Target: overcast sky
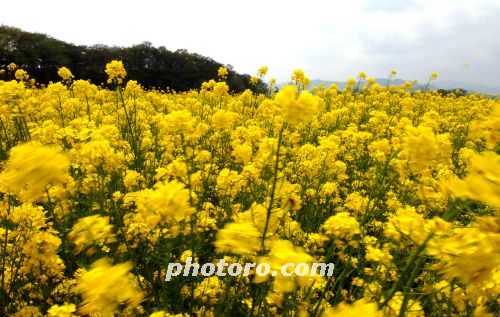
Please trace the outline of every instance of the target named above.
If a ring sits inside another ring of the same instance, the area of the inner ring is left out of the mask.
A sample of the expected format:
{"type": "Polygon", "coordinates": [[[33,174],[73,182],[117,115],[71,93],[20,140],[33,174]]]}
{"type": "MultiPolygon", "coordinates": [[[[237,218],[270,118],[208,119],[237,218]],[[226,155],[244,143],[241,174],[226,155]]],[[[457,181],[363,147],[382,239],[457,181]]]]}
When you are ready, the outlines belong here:
{"type": "Polygon", "coordinates": [[[33,0],[1,0],[0,23],[33,32],[45,33],[55,38],[77,44],[100,44],[126,46],[149,41],[155,46],[164,46],[170,50],[182,49],[208,56],[221,63],[233,65],[235,70],[241,73],[254,74],[261,65],[269,66],[269,78],[276,77],[279,82],[287,82],[293,69],[302,68],[311,79],[344,80],[364,70],[369,77],[386,77],[391,68],[397,70],[399,78],[424,81],[432,71],[437,71],[441,80],[453,80],[500,87],[500,0],[417,0],[413,1],[393,0],[331,1],[259,0],[245,1],[229,0],[139,1],[91,0],[74,2],[66,0],[47,1],[33,0]]]}

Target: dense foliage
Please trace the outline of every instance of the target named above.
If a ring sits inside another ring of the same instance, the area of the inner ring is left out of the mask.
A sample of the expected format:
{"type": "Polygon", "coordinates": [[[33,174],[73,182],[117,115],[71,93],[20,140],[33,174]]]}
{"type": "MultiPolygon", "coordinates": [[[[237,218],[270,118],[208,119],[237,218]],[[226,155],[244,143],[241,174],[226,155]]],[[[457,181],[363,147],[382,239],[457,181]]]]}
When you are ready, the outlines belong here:
{"type": "MultiPolygon", "coordinates": [[[[58,81],[57,72],[58,68],[65,66],[70,68],[78,79],[87,79],[97,85],[106,82],[107,78],[101,67],[111,60],[118,59],[123,61],[131,78],[133,78],[146,88],[172,89],[176,91],[185,91],[201,87],[201,83],[213,78],[219,67],[224,66],[210,58],[184,50],[170,51],[163,47],[155,48],[148,42],[128,47],[110,47],[103,45],[86,46],[70,44],[50,37],[43,34],[25,32],[19,29],[1,25],[0,30],[0,67],[5,68],[9,63],[14,62],[28,72],[38,83],[45,84],[58,81]]],[[[231,70],[230,65],[227,81],[231,91],[241,92],[247,89],[263,92],[266,88],[262,81],[257,86],[250,84],[250,75],[241,75],[231,70]]]]}

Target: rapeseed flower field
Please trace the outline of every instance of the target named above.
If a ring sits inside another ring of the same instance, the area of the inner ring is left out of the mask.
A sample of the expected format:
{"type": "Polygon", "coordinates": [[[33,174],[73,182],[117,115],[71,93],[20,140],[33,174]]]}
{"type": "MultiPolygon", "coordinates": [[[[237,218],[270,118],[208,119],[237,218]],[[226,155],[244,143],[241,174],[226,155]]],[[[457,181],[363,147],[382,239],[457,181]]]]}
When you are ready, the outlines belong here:
{"type": "MultiPolygon", "coordinates": [[[[227,69],[223,68],[197,90],[182,92],[146,90],[128,76],[121,61],[112,61],[104,68],[109,78],[107,89],[74,77],[68,68],[58,69],[61,80],[43,87],[30,80],[29,74],[13,64],[0,72],[0,283],[0,315],[11,316],[496,316],[500,314],[500,99],[472,94],[443,96],[433,91],[412,91],[412,83],[382,87],[362,72],[340,92],[337,86],[308,88],[310,81],[301,69],[293,72],[290,84],[277,90],[271,79],[268,94],[231,93],[226,83],[227,69]],[[169,262],[185,262],[188,256],[204,264],[222,258],[228,263],[265,262],[276,268],[290,261],[335,263],[335,275],[328,277],[295,274],[291,276],[180,276],[164,281],[169,262]]],[[[261,67],[251,81],[265,80],[268,67],[261,67]]],[[[432,72],[429,82],[438,76],[432,72]]]]}

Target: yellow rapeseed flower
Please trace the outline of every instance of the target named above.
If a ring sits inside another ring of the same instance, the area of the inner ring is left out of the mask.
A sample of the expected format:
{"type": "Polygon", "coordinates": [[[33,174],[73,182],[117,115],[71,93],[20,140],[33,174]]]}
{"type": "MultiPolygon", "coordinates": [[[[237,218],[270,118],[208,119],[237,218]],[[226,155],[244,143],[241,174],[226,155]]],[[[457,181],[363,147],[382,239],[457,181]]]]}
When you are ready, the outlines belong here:
{"type": "Polygon", "coordinates": [[[494,208],[500,213],[500,156],[492,151],[488,151],[481,154],[474,153],[470,159],[470,166],[468,176],[461,180],[455,177],[448,182],[445,187],[449,188],[451,192],[454,196],[473,199],[481,201],[494,208]]]}
{"type": "MultiPolygon", "coordinates": [[[[260,262],[269,264],[271,271],[275,271],[279,273],[274,277],[273,285],[275,290],[282,293],[292,292],[298,287],[309,287],[313,282],[321,282],[321,278],[316,272],[311,276],[311,264],[315,261],[313,257],[306,253],[301,247],[297,247],[287,240],[278,240],[274,242],[269,254],[264,257],[260,258],[260,262]],[[288,270],[284,276],[281,271],[283,265],[291,262],[298,264],[303,263],[308,265],[308,267],[304,266],[300,270],[298,275],[297,273],[297,268],[287,267],[288,270]]],[[[266,277],[257,277],[261,279],[266,277]]]]}
{"type": "Polygon", "coordinates": [[[261,77],[266,76],[266,75],[268,71],[268,67],[267,66],[264,66],[260,67],[258,71],[258,75],[261,77]]]}
{"type": "Polygon", "coordinates": [[[72,313],[76,312],[76,305],[74,304],[66,303],[62,305],[61,306],[56,304],[51,306],[51,307],[47,312],[49,317],[67,317],[78,316],[72,313]]]}
{"type": "Polygon", "coordinates": [[[59,67],[57,74],[61,77],[63,81],[69,81],[74,77],[70,70],[69,69],[65,67],[61,67],[60,69],[59,67]]]}
{"type": "Polygon", "coordinates": [[[68,237],[76,246],[76,252],[80,253],[84,248],[93,244],[96,244],[102,247],[106,243],[110,243],[115,241],[115,236],[112,230],[113,226],[109,224],[109,218],[96,215],[87,217],[80,218],[74,226],[68,236],[68,237]]]}
{"type": "Polygon", "coordinates": [[[133,305],[138,305],[143,299],[144,295],[135,284],[129,273],[132,267],[131,263],[123,263],[112,266],[106,259],[100,259],[92,264],[90,270],[86,272],[79,278],[76,290],[82,294],[83,302],[79,310],[80,314],[101,314],[104,316],[111,316],[118,312],[120,304],[133,305]]]}
{"type": "Polygon", "coordinates": [[[382,317],[384,316],[383,312],[378,310],[377,304],[368,302],[363,299],[357,301],[350,305],[344,302],[341,303],[333,308],[329,308],[323,313],[322,317],[357,317],[361,316],[366,317],[382,317]]]}
{"type": "Polygon", "coordinates": [[[69,160],[60,150],[52,146],[45,146],[37,142],[30,142],[15,147],[11,149],[9,160],[7,162],[5,171],[0,174],[0,184],[9,192],[18,194],[21,199],[29,201],[35,201],[40,200],[48,185],[60,185],[68,179],[69,160]]]}
{"type": "Polygon", "coordinates": [[[14,63],[10,63],[7,67],[7,68],[9,71],[13,71],[17,69],[17,65],[14,63]]]}
{"type": "Polygon", "coordinates": [[[214,244],[217,251],[222,252],[233,253],[243,255],[255,254],[260,249],[260,240],[262,235],[252,223],[229,223],[217,232],[216,240],[214,244]]]}
{"type": "Polygon", "coordinates": [[[295,84],[301,88],[308,87],[310,84],[310,80],[305,74],[303,70],[299,69],[293,71],[291,78],[295,83],[295,84]]]}
{"type": "Polygon", "coordinates": [[[497,218],[489,217],[483,217],[477,219],[475,224],[469,227],[455,229],[455,233],[448,237],[437,237],[429,242],[426,253],[434,256],[440,261],[433,267],[444,273],[444,275],[450,279],[457,277],[467,283],[473,283],[477,285],[484,282],[492,280],[494,274],[500,265],[500,227],[497,218]]]}
{"type": "Polygon", "coordinates": [[[287,121],[294,124],[305,124],[311,121],[314,117],[318,110],[319,101],[317,96],[313,96],[309,91],[303,91],[297,96],[297,87],[293,86],[285,86],[275,95],[275,102],[280,107],[283,118],[287,121]]]}
{"type": "Polygon", "coordinates": [[[15,73],[15,78],[20,81],[23,81],[28,80],[29,76],[27,72],[25,70],[21,69],[17,69],[15,73]]]}
{"type": "Polygon", "coordinates": [[[122,61],[112,60],[114,61],[112,61],[106,65],[106,67],[105,71],[108,76],[108,83],[113,83],[115,80],[118,84],[122,83],[127,74],[122,61]]]}
{"type": "Polygon", "coordinates": [[[360,227],[358,222],[356,218],[352,216],[347,212],[341,212],[331,217],[322,225],[327,235],[330,235],[339,238],[350,238],[355,235],[361,233],[360,227]]]}
{"type": "Polygon", "coordinates": [[[164,224],[176,219],[178,220],[182,220],[188,217],[196,211],[190,204],[190,197],[189,190],[181,183],[175,180],[170,182],[157,184],[155,189],[147,189],[136,193],[136,201],[137,211],[142,214],[144,218],[148,220],[148,222],[152,227],[156,227],[160,223],[164,224]]]}
{"type": "Polygon", "coordinates": [[[225,67],[220,67],[218,70],[218,76],[222,78],[223,78],[227,77],[228,73],[228,69],[225,67]]]}
{"type": "Polygon", "coordinates": [[[449,134],[434,134],[431,128],[423,126],[414,127],[412,126],[406,126],[407,136],[404,144],[405,154],[408,154],[413,171],[419,173],[421,172],[435,163],[441,163],[448,164],[451,157],[452,146],[449,134]]]}

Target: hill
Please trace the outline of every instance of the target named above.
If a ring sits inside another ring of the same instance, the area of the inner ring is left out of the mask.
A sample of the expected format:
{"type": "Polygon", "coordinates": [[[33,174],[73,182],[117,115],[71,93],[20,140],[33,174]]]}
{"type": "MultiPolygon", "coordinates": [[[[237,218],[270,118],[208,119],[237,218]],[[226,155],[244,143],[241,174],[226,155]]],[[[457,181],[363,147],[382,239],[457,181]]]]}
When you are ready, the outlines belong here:
{"type": "MultiPolygon", "coordinates": [[[[42,33],[29,33],[17,28],[1,25],[0,30],[0,68],[5,68],[9,63],[14,62],[26,71],[40,83],[46,84],[50,82],[59,80],[57,73],[58,68],[64,66],[68,67],[78,79],[88,79],[95,84],[106,83],[105,64],[114,59],[122,60],[128,72],[128,77],[136,80],[148,89],[154,87],[163,89],[168,88],[178,91],[184,91],[200,87],[203,82],[216,78],[219,67],[226,66],[229,70],[227,82],[231,90],[238,92],[252,88],[249,75],[235,73],[230,65],[224,65],[208,57],[182,50],[171,51],[162,46],[157,48],[149,42],[145,42],[129,47],[110,47],[102,44],[90,46],[77,45],[58,40],[42,33]]],[[[259,90],[265,89],[265,84],[261,83],[257,86],[259,90]]]]}
{"type": "MultiPolygon", "coordinates": [[[[459,89],[471,92],[476,92],[484,94],[500,94],[500,87],[490,87],[482,85],[468,83],[448,80],[449,81],[435,81],[430,84],[428,88],[430,90],[441,90],[453,91],[459,89]]],[[[332,84],[337,83],[339,90],[344,89],[347,83],[344,81],[333,81],[316,79],[311,81],[310,87],[319,86],[323,84],[328,87],[332,84]]],[[[391,80],[390,84],[393,84],[399,86],[410,80],[405,80],[397,78],[392,80],[391,80]]],[[[378,84],[385,87],[387,84],[388,78],[377,78],[376,81],[378,84]]],[[[413,86],[413,90],[424,90],[426,83],[418,83],[413,86]]],[[[276,86],[280,89],[284,85],[287,83],[282,83],[276,86]]]]}

